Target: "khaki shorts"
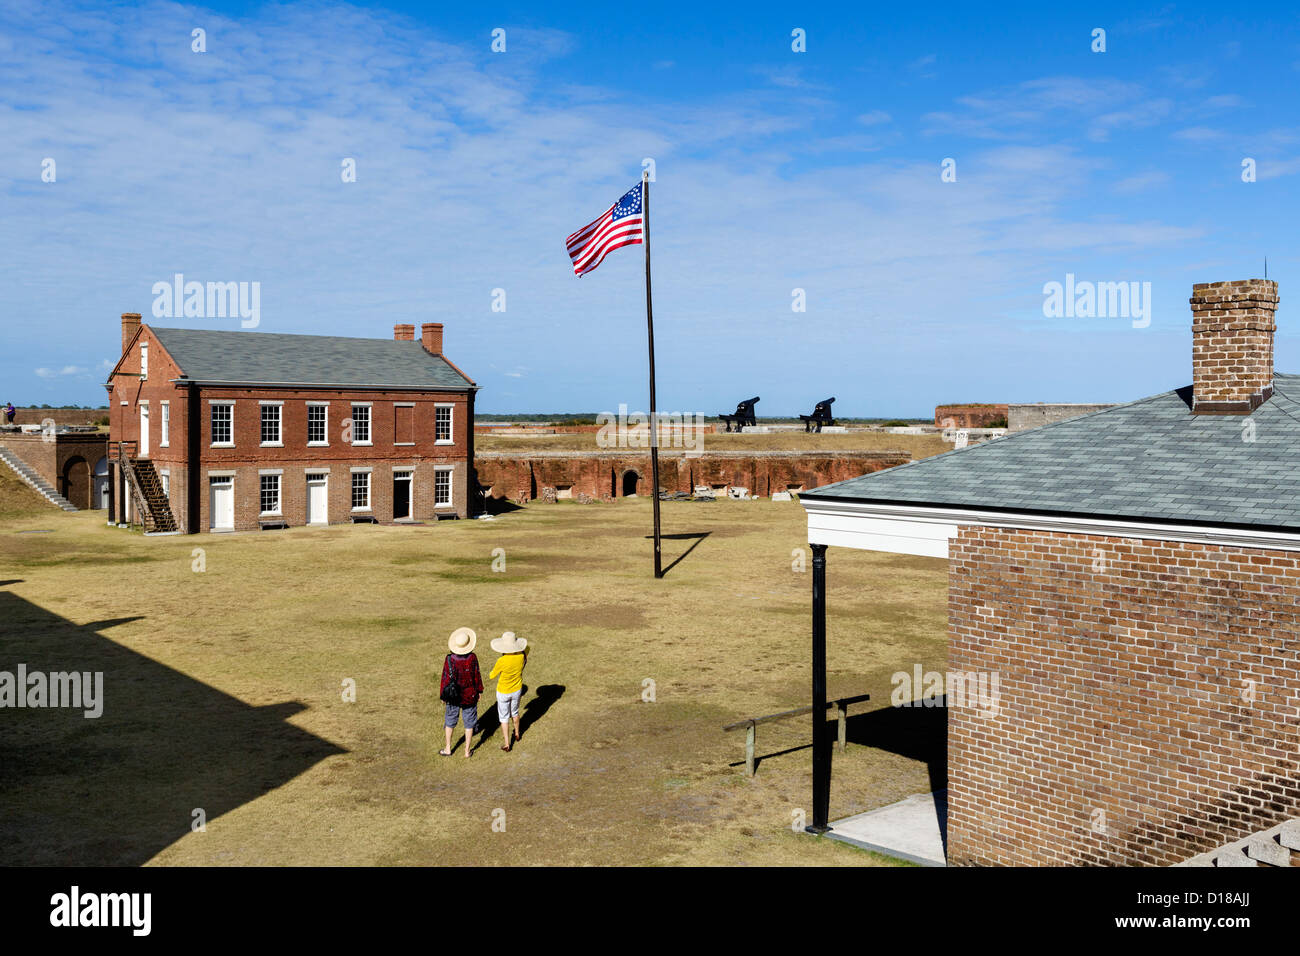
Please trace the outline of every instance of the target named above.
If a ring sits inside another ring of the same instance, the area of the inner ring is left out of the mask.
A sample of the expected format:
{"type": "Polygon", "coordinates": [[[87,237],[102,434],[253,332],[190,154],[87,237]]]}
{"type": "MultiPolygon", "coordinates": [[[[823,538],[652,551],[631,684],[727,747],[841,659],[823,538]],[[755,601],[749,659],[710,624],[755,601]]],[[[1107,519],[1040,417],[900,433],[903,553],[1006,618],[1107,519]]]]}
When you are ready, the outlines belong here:
{"type": "Polygon", "coordinates": [[[499,722],[505,722],[512,717],[517,718],[519,714],[519,707],[522,693],[522,689],[509,694],[497,693],[497,706],[499,722]]]}

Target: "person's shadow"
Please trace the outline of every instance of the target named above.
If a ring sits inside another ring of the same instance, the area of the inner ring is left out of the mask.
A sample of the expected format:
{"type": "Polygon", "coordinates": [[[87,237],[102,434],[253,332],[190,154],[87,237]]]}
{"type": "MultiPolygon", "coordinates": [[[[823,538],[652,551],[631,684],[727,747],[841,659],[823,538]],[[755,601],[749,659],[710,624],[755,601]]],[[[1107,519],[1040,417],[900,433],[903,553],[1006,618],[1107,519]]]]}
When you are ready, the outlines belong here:
{"type": "MultiPolygon", "coordinates": [[[[567,688],[563,685],[550,684],[539,686],[531,699],[526,700],[520,714],[520,729],[521,737],[526,734],[531,726],[538,721],[563,694],[567,688]]],[[[492,703],[478,718],[479,739],[471,748],[471,754],[478,750],[497,734],[500,725],[494,696],[492,703]]],[[[522,689],[524,698],[528,696],[529,688],[525,683],[522,689]]],[[[457,747],[463,745],[463,737],[452,748],[454,753],[457,747]]]]}

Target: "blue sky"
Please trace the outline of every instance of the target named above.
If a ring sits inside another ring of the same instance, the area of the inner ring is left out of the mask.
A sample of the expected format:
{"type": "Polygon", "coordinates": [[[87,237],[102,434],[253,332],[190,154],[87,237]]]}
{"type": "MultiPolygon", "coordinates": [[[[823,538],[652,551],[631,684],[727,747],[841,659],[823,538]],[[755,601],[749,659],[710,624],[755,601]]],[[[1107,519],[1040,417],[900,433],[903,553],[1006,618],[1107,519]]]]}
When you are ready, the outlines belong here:
{"type": "Polygon", "coordinates": [[[750,4],[740,13],[661,3],[615,11],[607,5],[81,4],[0,2],[1,402],[102,404],[102,380],[117,355],[120,312],[139,311],[156,324],[238,329],[238,319],[152,319],[153,284],[181,272],[190,280],[260,282],[262,331],[390,337],[393,323],[444,322],[447,354],[481,384],[481,411],[595,411],[647,406],[641,249],[616,251],[590,276],[573,277],[563,241],[636,182],[645,156],[656,160],[651,205],[659,408],[713,414],[758,393],[760,414],[792,414],[834,394],[839,415],[927,416],[938,403],[969,401],[1125,401],[1189,383],[1191,283],[1261,276],[1265,255],[1280,289],[1278,369],[1300,371],[1291,296],[1299,262],[1291,233],[1300,178],[1300,26],[1282,5],[864,7],[859,4],[750,4]],[[1151,283],[1152,320],[1044,318],[1043,286],[1070,273],[1080,280],[1151,283]],[[357,182],[341,182],[342,159],[356,159],[357,182]],[[1093,28],[1106,30],[1106,52],[1091,52],[1093,28]],[[205,29],[207,52],[191,52],[193,29],[205,29]],[[940,181],[943,159],[956,160],[956,182],[940,181]],[[506,52],[491,52],[493,29],[505,29],[506,52]],[[1241,181],[1244,158],[1256,160],[1256,182],[1241,181]],[[791,50],[793,29],[806,31],[806,53],[791,50]],[[804,289],[806,312],[792,312],[792,289],[804,289]],[[506,311],[492,312],[493,289],[505,289],[506,311]],[[55,159],[56,181],[42,182],[44,159],[55,159]]]}

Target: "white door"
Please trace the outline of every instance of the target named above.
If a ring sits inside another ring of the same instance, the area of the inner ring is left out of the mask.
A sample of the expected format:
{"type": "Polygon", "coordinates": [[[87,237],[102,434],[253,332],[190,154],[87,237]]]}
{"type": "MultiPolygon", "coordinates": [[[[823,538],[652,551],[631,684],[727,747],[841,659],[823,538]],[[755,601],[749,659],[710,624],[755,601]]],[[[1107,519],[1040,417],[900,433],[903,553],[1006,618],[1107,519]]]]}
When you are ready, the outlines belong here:
{"type": "Polygon", "coordinates": [[[215,530],[233,530],[234,519],[233,477],[211,477],[210,482],[210,529],[215,530]]]}
{"type": "Polygon", "coordinates": [[[148,457],[149,451],[149,406],[141,403],[140,408],[140,426],[139,449],[139,457],[144,458],[148,457]]]}
{"type": "Polygon", "coordinates": [[[107,509],[108,505],[109,483],[109,472],[108,461],[106,457],[102,457],[95,466],[93,481],[94,492],[93,496],[92,509],[107,509]]]}
{"type": "Polygon", "coordinates": [[[308,514],[307,519],[309,524],[328,524],[328,480],[324,477],[308,479],[308,514]]]}

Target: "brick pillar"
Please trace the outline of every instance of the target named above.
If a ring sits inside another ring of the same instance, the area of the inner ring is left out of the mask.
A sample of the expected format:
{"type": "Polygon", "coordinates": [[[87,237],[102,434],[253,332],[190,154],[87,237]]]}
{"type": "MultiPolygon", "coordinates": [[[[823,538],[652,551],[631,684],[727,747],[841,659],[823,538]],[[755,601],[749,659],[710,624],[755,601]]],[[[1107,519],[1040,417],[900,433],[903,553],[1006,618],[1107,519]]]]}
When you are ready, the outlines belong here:
{"type": "Polygon", "coordinates": [[[122,313],[121,318],[122,346],[121,352],[125,353],[132,339],[141,325],[142,319],[141,314],[135,313],[122,313]]]}
{"type": "Polygon", "coordinates": [[[1271,397],[1273,377],[1273,338],[1276,327],[1274,316],[1278,301],[1277,283],[1270,280],[1245,280],[1195,284],[1190,302],[1193,318],[1193,413],[1200,414],[1247,415],[1271,397]]]}

